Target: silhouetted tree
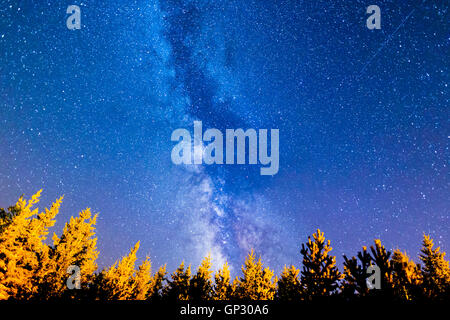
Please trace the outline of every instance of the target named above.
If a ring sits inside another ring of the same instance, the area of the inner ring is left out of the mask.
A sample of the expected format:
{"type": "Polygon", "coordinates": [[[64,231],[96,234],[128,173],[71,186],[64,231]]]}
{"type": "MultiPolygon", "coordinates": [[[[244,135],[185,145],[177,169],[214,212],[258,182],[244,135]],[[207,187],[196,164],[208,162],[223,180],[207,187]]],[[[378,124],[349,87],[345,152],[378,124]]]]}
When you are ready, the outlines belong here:
{"type": "Polygon", "coordinates": [[[366,296],[369,292],[367,285],[367,279],[369,275],[367,272],[368,267],[370,266],[372,260],[370,255],[367,251],[367,247],[363,246],[363,250],[358,252],[357,257],[353,257],[349,260],[345,254],[344,257],[344,276],[343,289],[342,291],[345,297],[352,298],[356,295],[360,297],[366,296]]]}
{"type": "Polygon", "coordinates": [[[381,282],[381,289],[376,291],[372,290],[370,294],[375,294],[379,296],[382,296],[386,299],[391,299],[393,296],[393,267],[390,259],[392,252],[388,251],[381,243],[381,239],[377,239],[374,241],[375,245],[370,247],[371,251],[371,260],[378,266],[380,270],[381,282]]]}
{"type": "Polygon", "coordinates": [[[152,284],[149,290],[147,297],[150,300],[154,301],[158,301],[162,299],[163,295],[163,283],[166,279],[165,277],[167,273],[166,269],[166,265],[160,267],[153,277],[152,280],[152,284]]]}

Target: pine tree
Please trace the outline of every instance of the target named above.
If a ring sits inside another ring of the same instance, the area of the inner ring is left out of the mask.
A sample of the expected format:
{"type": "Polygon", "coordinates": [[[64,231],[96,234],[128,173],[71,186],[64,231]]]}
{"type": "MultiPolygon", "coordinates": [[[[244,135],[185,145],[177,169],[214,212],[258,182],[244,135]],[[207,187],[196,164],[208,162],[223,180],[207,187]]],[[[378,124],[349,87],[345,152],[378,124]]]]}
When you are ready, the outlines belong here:
{"type": "Polygon", "coordinates": [[[392,253],[385,248],[381,243],[381,239],[375,239],[375,247],[373,246],[370,247],[371,251],[371,258],[372,262],[378,266],[380,270],[381,282],[381,289],[375,291],[371,289],[371,293],[377,295],[382,296],[386,299],[389,299],[393,297],[393,267],[390,258],[392,253]]]}
{"type": "Polygon", "coordinates": [[[202,262],[196,274],[192,278],[190,282],[190,289],[189,296],[190,300],[198,301],[201,300],[208,300],[212,298],[213,292],[213,288],[212,281],[211,277],[213,272],[211,270],[211,258],[209,254],[202,262]]]}
{"type": "Polygon", "coordinates": [[[394,294],[397,299],[404,300],[414,300],[419,298],[420,292],[420,286],[422,282],[422,278],[421,273],[419,266],[414,263],[406,254],[397,249],[398,250],[394,250],[391,261],[393,270],[393,280],[394,294]]]}
{"type": "Polygon", "coordinates": [[[177,269],[171,276],[172,280],[168,281],[167,285],[164,289],[164,295],[170,300],[189,300],[189,293],[191,273],[191,266],[189,265],[185,271],[184,260],[177,269]]]}
{"type": "Polygon", "coordinates": [[[329,296],[335,293],[339,285],[339,281],[342,277],[336,266],[335,257],[328,254],[332,250],[329,239],[326,244],[324,235],[325,234],[318,229],[316,233],[313,236],[314,241],[308,236],[308,243],[302,245],[301,253],[303,256],[303,268],[301,275],[302,293],[305,299],[313,299],[317,297],[322,297],[329,296]]]}
{"type": "Polygon", "coordinates": [[[260,298],[257,300],[273,300],[275,296],[278,278],[274,275],[274,271],[267,267],[263,269],[262,276],[262,280],[260,285],[259,286],[259,292],[260,298]]]}
{"type": "Polygon", "coordinates": [[[51,208],[39,213],[37,209],[32,209],[33,205],[37,204],[42,190],[39,190],[28,202],[21,197],[9,214],[2,213],[2,231],[0,234],[0,299],[30,299],[36,296],[38,289],[38,285],[49,270],[50,261],[49,256],[49,248],[44,242],[48,234],[48,229],[55,224],[54,218],[58,213],[62,201],[62,197],[52,204],[51,208]]]}
{"type": "Polygon", "coordinates": [[[424,292],[426,298],[437,299],[448,299],[450,296],[450,275],[449,262],[445,258],[445,252],[441,252],[439,247],[433,249],[434,245],[433,241],[429,235],[424,235],[423,240],[423,246],[421,250],[420,259],[423,263],[423,269],[422,269],[424,292]]]}
{"type": "Polygon", "coordinates": [[[71,217],[70,222],[66,224],[60,238],[55,233],[53,236],[53,246],[50,251],[51,267],[44,278],[43,283],[39,284],[41,288],[40,292],[41,298],[55,298],[64,296],[72,296],[80,292],[77,290],[66,290],[66,283],[68,276],[67,269],[73,265],[80,268],[80,272],[82,289],[86,290],[91,283],[92,279],[92,275],[97,268],[96,260],[98,256],[98,252],[96,247],[97,239],[95,236],[95,226],[97,215],[92,216],[89,208],[79,213],[78,218],[71,217]]]}
{"type": "Polygon", "coordinates": [[[166,269],[166,265],[162,266],[162,268],[161,266],[152,278],[152,281],[151,286],[147,295],[149,300],[158,301],[162,299],[163,291],[163,283],[166,279],[165,277],[167,273],[166,269]]]}
{"type": "Polygon", "coordinates": [[[360,297],[366,296],[369,292],[369,288],[367,286],[367,278],[370,276],[367,272],[368,267],[372,264],[372,260],[370,255],[367,251],[367,247],[363,246],[363,250],[358,252],[357,257],[353,257],[349,260],[345,254],[344,257],[344,280],[342,293],[348,298],[352,298],[356,295],[360,297]]]}
{"type": "Polygon", "coordinates": [[[280,278],[278,282],[277,297],[278,299],[288,301],[297,301],[301,299],[301,285],[300,281],[298,277],[300,270],[296,268],[292,264],[290,268],[288,268],[285,265],[280,278]]]}
{"type": "Polygon", "coordinates": [[[226,261],[222,268],[218,270],[214,277],[215,281],[214,288],[214,299],[217,300],[228,300],[232,298],[233,293],[233,289],[231,284],[230,269],[227,262],[226,261]]]}
{"type": "Polygon", "coordinates": [[[230,281],[231,280],[229,267],[227,262],[222,266],[224,267],[216,272],[215,276],[214,295],[214,299],[217,300],[227,300],[231,299],[233,293],[232,288],[230,281]]]}
{"type": "MultiPolygon", "coordinates": [[[[264,268],[260,258],[256,259],[252,249],[242,267],[242,275],[230,283],[230,271],[227,262],[215,275],[215,282],[213,286],[210,255],[204,259],[191,280],[191,267],[185,268],[184,261],[171,276],[171,280],[166,279],[166,266],[161,267],[152,277],[152,265],[148,256],[136,270],[136,254],[139,247],[139,241],[128,254],[108,269],[96,274],[97,242],[95,235],[95,226],[97,215],[92,215],[88,208],[65,224],[61,237],[53,234],[53,245],[46,244],[49,228],[53,226],[62,201],[58,200],[42,212],[32,207],[38,203],[41,190],[26,201],[21,197],[16,204],[6,210],[0,208],[0,299],[81,299],[92,293],[92,298],[119,300],[158,300],[165,296],[170,299],[183,300],[229,299],[260,300],[273,299],[275,294],[279,300],[311,299],[333,295],[337,290],[342,276],[336,266],[335,257],[331,255],[330,241],[325,241],[324,233],[319,230],[302,245],[303,267],[299,280],[300,270],[292,266],[283,268],[279,282],[270,268],[264,268]],[[73,265],[80,267],[83,290],[66,290],[67,268],[73,265]]],[[[381,297],[385,299],[416,300],[423,298],[444,300],[450,298],[450,268],[444,252],[434,247],[433,240],[425,234],[420,259],[423,263],[423,269],[398,249],[392,253],[384,247],[379,239],[375,240],[375,245],[370,247],[370,254],[365,246],[354,258],[348,259],[344,254],[344,279],[342,289],[345,297],[381,297]],[[368,277],[367,270],[370,265],[377,265],[381,273],[381,290],[368,290],[366,281],[368,277]]]]}
{"type": "Polygon", "coordinates": [[[150,258],[146,256],[146,258],[139,267],[133,279],[133,290],[131,295],[131,299],[136,300],[143,300],[147,299],[148,295],[151,294],[152,286],[154,285],[153,280],[151,273],[151,265],[150,258]]]}
{"type": "Polygon", "coordinates": [[[257,262],[253,251],[252,249],[242,267],[243,277],[237,278],[234,283],[237,298],[248,300],[273,300],[276,292],[276,287],[277,277],[273,279],[274,275],[273,271],[268,268],[264,268],[260,257],[257,262]]]}
{"type": "Polygon", "coordinates": [[[136,254],[139,247],[139,242],[137,242],[128,255],[124,257],[118,262],[117,262],[107,270],[102,272],[97,279],[96,285],[99,291],[98,295],[100,299],[115,300],[128,300],[133,298],[133,294],[135,292],[135,270],[136,254]]]}

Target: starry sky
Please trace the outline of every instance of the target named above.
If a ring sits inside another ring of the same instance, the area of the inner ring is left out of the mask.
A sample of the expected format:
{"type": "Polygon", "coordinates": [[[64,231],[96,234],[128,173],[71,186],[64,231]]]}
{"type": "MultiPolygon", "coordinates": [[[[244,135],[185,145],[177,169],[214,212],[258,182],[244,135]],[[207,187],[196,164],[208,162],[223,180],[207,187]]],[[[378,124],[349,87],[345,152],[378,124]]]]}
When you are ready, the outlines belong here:
{"type": "Polygon", "coordinates": [[[278,273],[284,264],[300,265],[300,246],[319,227],[331,241],[339,265],[343,254],[352,255],[378,237],[390,249],[400,248],[416,259],[423,233],[431,234],[444,251],[450,251],[448,186],[449,134],[449,24],[448,1],[284,1],[137,0],[133,1],[37,1],[1,0],[0,9],[0,206],[8,207],[22,194],[29,197],[42,187],[41,209],[59,196],[66,196],[54,231],[59,232],[70,216],[87,207],[100,214],[97,226],[100,268],[110,265],[141,239],[140,259],[149,254],[155,266],[166,263],[170,272],[184,259],[195,267],[209,251],[215,269],[228,260],[235,274],[251,247],[278,273]],[[280,129],[280,170],[275,176],[261,176],[259,165],[173,165],[171,133],[178,128],[192,129],[194,120],[202,120],[204,128],[280,129]],[[368,30],[366,7],[374,3],[381,8],[381,30],[368,30]],[[78,5],[81,10],[81,30],[69,30],[66,25],[68,5],[78,5]]]}

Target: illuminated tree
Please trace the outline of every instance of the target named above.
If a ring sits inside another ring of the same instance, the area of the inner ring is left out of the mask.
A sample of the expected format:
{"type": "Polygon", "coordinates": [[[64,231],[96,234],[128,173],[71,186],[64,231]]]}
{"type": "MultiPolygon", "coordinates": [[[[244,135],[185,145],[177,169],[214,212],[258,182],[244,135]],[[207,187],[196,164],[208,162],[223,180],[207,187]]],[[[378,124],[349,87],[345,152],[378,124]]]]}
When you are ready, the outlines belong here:
{"type": "Polygon", "coordinates": [[[422,282],[422,277],[420,268],[404,253],[397,249],[398,250],[394,250],[391,261],[393,272],[393,278],[394,294],[396,298],[403,300],[412,300],[418,298],[420,293],[420,286],[422,282]]]}
{"type": "Polygon", "coordinates": [[[43,277],[49,272],[50,267],[49,252],[49,248],[44,242],[47,237],[49,228],[54,225],[55,221],[54,219],[59,211],[62,198],[53,203],[50,209],[45,209],[44,212],[38,213],[38,209],[32,209],[32,206],[38,203],[41,192],[40,189],[28,202],[21,197],[13,208],[8,212],[2,211],[1,219],[0,248],[0,299],[27,299],[34,298],[38,291],[38,286],[42,281],[43,277]]]}
{"type": "Polygon", "coordinates": [[[423,263],[423,269],[422,269],[424,293],[426,298],[439,299],[449,298],[450,292],[450,275],[449,262],[445,258],[445,252],[441,252],[439,247],[433,249],[434,246],[433,241],[430,236],[424,235],[422,244],[423,244],[420,255],[420,259],[423,263]]]}
{"type": "Polygon", "coordinates": [[[230,272],[229,267],[227,261],[223,266],[223,268],[219,270],[218,271],[215,275],[214,295],[214,299],[217,300],[227,300],[231,299],[233,292],[231,282],[230,272]]]}
{"type": "Polygon", "coordinates": [[[41,298],[53,298],[72,295],[80,292],[76,290],[66,290],[67,287],[66,282],[69,275],[67,272],[69,266],[77,266],[80,270],[81,284],[83,289],[87,289],[92,280],[92,275],[97,268],[96,260],[98,256],[97,246],[96,248],[97,239],[95,236],[95,226],[97,215],[92,216],[89,208],[79,213],[78,218],[71,217],[70,222],[66,224],[60,238],[55,233],[53,236],[53,246],[50,251],[51,266],[42,282],[40,292],[41,298]]]}
{"type": "Polygon", "coordinates": [[[231,284],[230,271],[227,262],[215,275],[213,284],[210,255],[206,256],[191,279],[191,266],[185,267],[184,261],[171,276],[170,280],[166,278],[166,266],[161,267],[153,276],[151,262],[148,256],[136,269],[136,256],[139,246],[139,242],[122,258],[109,268],[95,274],[97,267],[96,261],[98,254],[95,227],[97,215],[92,215],[90,209],[86,209],[66,223],[60,236],[54,234],[52,245],[47,239],[49,228],[53,226],[63,198],[58,199],[50,208],[42,212],[32,207],[38,203],[41,190],[26,201],[21,197],[16,204],[6,210],[0,208],[0,299],[34,300],[43,299],[99,299],[122,300],[191,300],[198,301],[211,299],[220,300],[238,299],[247,300],[264,300],[275,299],[297,301],[333,296],[341,288],[342,295],[348,300],[358,297],[392,300],[448,299],[450,292],[450,266],[440,248],[434,248],[433,241],[429,236],[424,235],[420,258],[423,268],[398,249],[392,253],[385,248],[378,238],[368,252],[365,246],[356,256],[349,259],[344,254],[344,275],[340,274],[336,266],[335,257],[331,255],[330,240],[326,241],[323,232],[317,230],[301,248],[303,267],[302,271],[292,266],[283,268],[279,282],[270,268],[264,268],[261,258],[256,259],[253,249],[248,255],[242,267],[242,277],[237,277],[231,284]],[[71,290],[67,289],[68,269],[72,266],[79,266],[82,290],[71,290]],[[378,266],[381,289],[368,289],[369,266],[378,266]]]}
{"type": "Polygon", "coordinates": [[[298,277],[300,270],[291,265],[290,269],[285,266],[278,281],[277,298],[281,300],[292,301],[296,301],[301,299],[301,285],[300,281],[298,277]]]}
{"type": "Polygon", "coordinates": [[[148,296],[148,295],[152,288],[153,284],[153,280],[151,272],[151,265],[150,258],[146,256],[146,258],[139,267],[135,274],[133,278],[133,288],[132,293],[130,298],[134,300],[145,300],[148,296]]]}
{"type": "Polygon", "coordinates": [[[277,277],[273,279],[274,275],[273,271],[267,267],[263,269],[263,264],[260,257],[257,262],[253,250],[249,254],[243,266],[242,267],[243,277],[237,278],[234,284],[237,298],[248,300],[273,300],[276,290],[277,277]]]}
{"type": "Polygon", "coordinates": [[[101,273],[98,278],[97,287],[99,291],[99,296],[101,299],[114,300],[127,300],[132,298],[134,293],[136,293],[135,288],[135,279],[134,277],[135,271],[136,253],[139,247],[139,242],[137,242],[128,255],[124,257],[118,262],[117,262],[107,270],[101,273]]]}
{"type": "Polygon", "coordinates": [[[342,277],[336,266],[335,256],[328,255],[332,248],[329,240],[325,243],[324,233],[318,230],[313,236],[313,241],[310,236],[307,243],[302,245],[301,253],[303,256],[303,269],[301,273],[301,278],[302,292],[305,299],[313,299],[317,297],[322,297],[329,296],[335,293],[339,285],[339,281],[342,277]]]}
{"type": "Polygon", "coordinates": [[[191,300],[208,300],[212,298],[213,292],[213,288],[212,281],[211,277],[213,272],[211,270],[211,258],[209,254],[202,262],[197,272],[190,281],[190,285],[189,298],[191,300]]]}

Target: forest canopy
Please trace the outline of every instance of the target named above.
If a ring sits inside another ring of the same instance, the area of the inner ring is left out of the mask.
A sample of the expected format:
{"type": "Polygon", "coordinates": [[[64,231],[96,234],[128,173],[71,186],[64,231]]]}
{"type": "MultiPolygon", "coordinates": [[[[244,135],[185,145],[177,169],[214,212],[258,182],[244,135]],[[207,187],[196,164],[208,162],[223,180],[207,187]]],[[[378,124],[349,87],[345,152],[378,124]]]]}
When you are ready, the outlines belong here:
{"type": "Polygon", "coordinates": [[[20,197],[16,204],[6,209],[0,209],[0,300],[52,300],[56,299],[73,300],[149,300],[153,301],[172,300],[262,300],[307,301],[318,299],[334,299],[353,300],[374,298],[401,301],[446,300],[450,297],[450,268],[444,252],[435,246],[430,236],[424,235],[418,264],[405,253],[397,249],[392,252],[386,249],[378,238],[369,248],[365,246],[354,256],[344,256],[344,270],[339,270],[332,252],[331,242],[325,238],[324,233],[318,230],[299,247],[299,266],[285,266],[279,277],[251,250],[242,266],[240,275],[231,280],[229,265],[225,263],[216,273],[211,270],[211,256],[205,257],[196,271],[183,261],[177,269],[170,274],[164,265],[155,270],[148,256],[138,264],[137,253],[140,243],[136,243],[127,255],[116,261],[111,267],[99,271],[96,261],[99,255],[95,230],[97,215],[93,215],[90,209],[83,210],[75,217],[71,217],[60,235],[53,234],[49,242],[49,230],[55,223],[63,198],[59,198],[47,209],[40,211],[36,208],[41,194],[40,190],[28,200],[20,197]]]}

